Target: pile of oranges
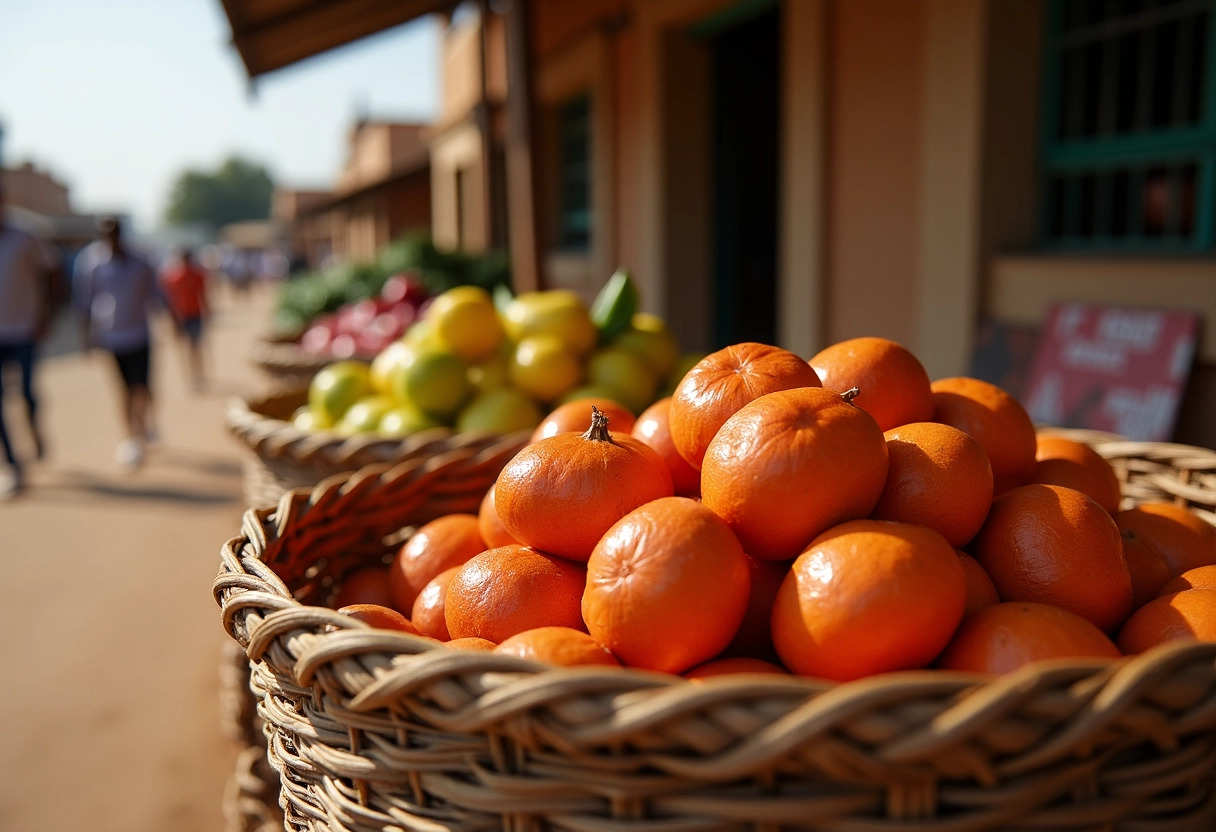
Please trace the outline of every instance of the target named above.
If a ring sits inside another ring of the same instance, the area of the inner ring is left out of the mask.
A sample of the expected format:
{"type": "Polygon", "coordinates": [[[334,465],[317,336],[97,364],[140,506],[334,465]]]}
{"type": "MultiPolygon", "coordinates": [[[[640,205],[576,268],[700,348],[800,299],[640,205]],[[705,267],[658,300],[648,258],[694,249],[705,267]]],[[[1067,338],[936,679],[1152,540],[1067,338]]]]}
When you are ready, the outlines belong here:
{"type": "Polygon", "coordinates": [[[1156,502],[1120,511],[1119,483],[1109,463],[1086,445],[1037,432],[1022,406],[1001,388],[974,378],[931,379],[911,351],[885,338],[858,338],[832,345],[807,361],[777,346],[739,343],[705,357],[685,375],[672,394],[637,416],[610,399],[579,399],[555,409],[501,474],[475,514],[450,514],[425,525],[403,545],[390,566],[356,571],[337,589],[334,605],[374,625],[406,630],[463,649],[493,650],[558,665],[620,665],[698,678],[732,672],[790,673],[837,681],[926,666],[999,675],[1044,658],[1116,658],[1176,639],[1216,641],[1216,528],[1184,508],[1156,502]]]}

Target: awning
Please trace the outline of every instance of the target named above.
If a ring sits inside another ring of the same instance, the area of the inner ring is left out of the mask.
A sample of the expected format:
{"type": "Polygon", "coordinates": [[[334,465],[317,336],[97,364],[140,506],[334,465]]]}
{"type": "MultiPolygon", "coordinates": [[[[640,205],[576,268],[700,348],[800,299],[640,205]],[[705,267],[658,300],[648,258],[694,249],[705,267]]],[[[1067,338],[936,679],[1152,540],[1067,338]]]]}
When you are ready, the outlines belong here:
{"type": "Polygon", "coordinates": [[[340,46],[429,14],[449,10],[456,4],[452,0],[221,0],[232,30],[232,40],[251,79],[340,46]]]}

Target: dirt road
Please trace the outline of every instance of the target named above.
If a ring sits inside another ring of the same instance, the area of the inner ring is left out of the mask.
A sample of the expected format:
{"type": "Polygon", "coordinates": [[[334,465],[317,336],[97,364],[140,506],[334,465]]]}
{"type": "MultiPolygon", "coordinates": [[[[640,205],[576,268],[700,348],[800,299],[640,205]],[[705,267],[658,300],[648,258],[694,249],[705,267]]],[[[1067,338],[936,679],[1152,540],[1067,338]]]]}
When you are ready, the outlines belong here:
{"type": "MultiPolygon", "coordinates": [[[[119,412],[109,356],[71,353],[69,330],[59,334],[52,356],[41,363],[39,381],[50,455],[28,470],[29,490],[0,506],[0,668],[0,713],[6,726],[0,749],[0,828],[8,832],[185,832],[222,831],[221,797],[237,751],[220,729],[218,690],[219,649],[225,637],[210,592],[221,544],[237,532],[244,505],[240,495],[239,447],[224,431],[222,418],[227,397],[259,389],[264,382],[246,358],[248,346],[268,321],[269,290],[239,302],[221,293],[210,334],[212,384],[206,393],[190,393],[170,331],[158,326],[154,370],[161,439],[141,471],[125,474],[112,459],[120,434],[119,412]]],[[[9,386],[4,405],[15,439],[28,448],[15,387],[9,386]]]]}

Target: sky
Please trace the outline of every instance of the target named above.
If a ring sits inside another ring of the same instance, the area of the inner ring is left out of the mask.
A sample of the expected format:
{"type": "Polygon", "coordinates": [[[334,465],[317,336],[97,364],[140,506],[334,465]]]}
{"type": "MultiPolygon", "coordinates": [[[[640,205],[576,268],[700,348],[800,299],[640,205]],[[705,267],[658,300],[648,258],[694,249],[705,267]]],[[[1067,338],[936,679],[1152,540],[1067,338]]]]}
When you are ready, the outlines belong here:
{"type": "Polygon", "coordinates": [[[251,88],[218,0],[0,0],[0,125],[4,125],[3,164],[10,167],[30,160],[68,186],[75,211],[129,213],[143,232],[158,228],[174,178],[185,168],[210,170],[235,152],[266,165],[279,186],[326,188],[334,181],[345,157],[347,131],[358,113],[397,120],[432,120],[439,109],[438,23],[427,17],[261,77],[251,88]]]}

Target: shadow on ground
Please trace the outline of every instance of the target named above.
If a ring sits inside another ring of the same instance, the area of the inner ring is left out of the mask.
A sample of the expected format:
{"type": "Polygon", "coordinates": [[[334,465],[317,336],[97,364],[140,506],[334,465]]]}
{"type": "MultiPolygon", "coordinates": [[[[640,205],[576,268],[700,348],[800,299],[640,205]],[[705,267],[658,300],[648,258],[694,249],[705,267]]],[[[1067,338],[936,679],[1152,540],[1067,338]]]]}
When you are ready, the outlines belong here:
{"type": "MultiPolygon", "coordinates": [[[[204,505],[237,504],[240,500],[239,485],[222,489],[188,488],[152,481],[135,481],[139,474],[132,474],[127,481],[105,478],[86,470],[60,470],[47,481],[40,482],[23,493],[20,499],[56,502],[87,502],[99,497],[187,505],[204,505]]],[[[223,467],[227,468],[227,462],[219,462],[223,467]]]]}

